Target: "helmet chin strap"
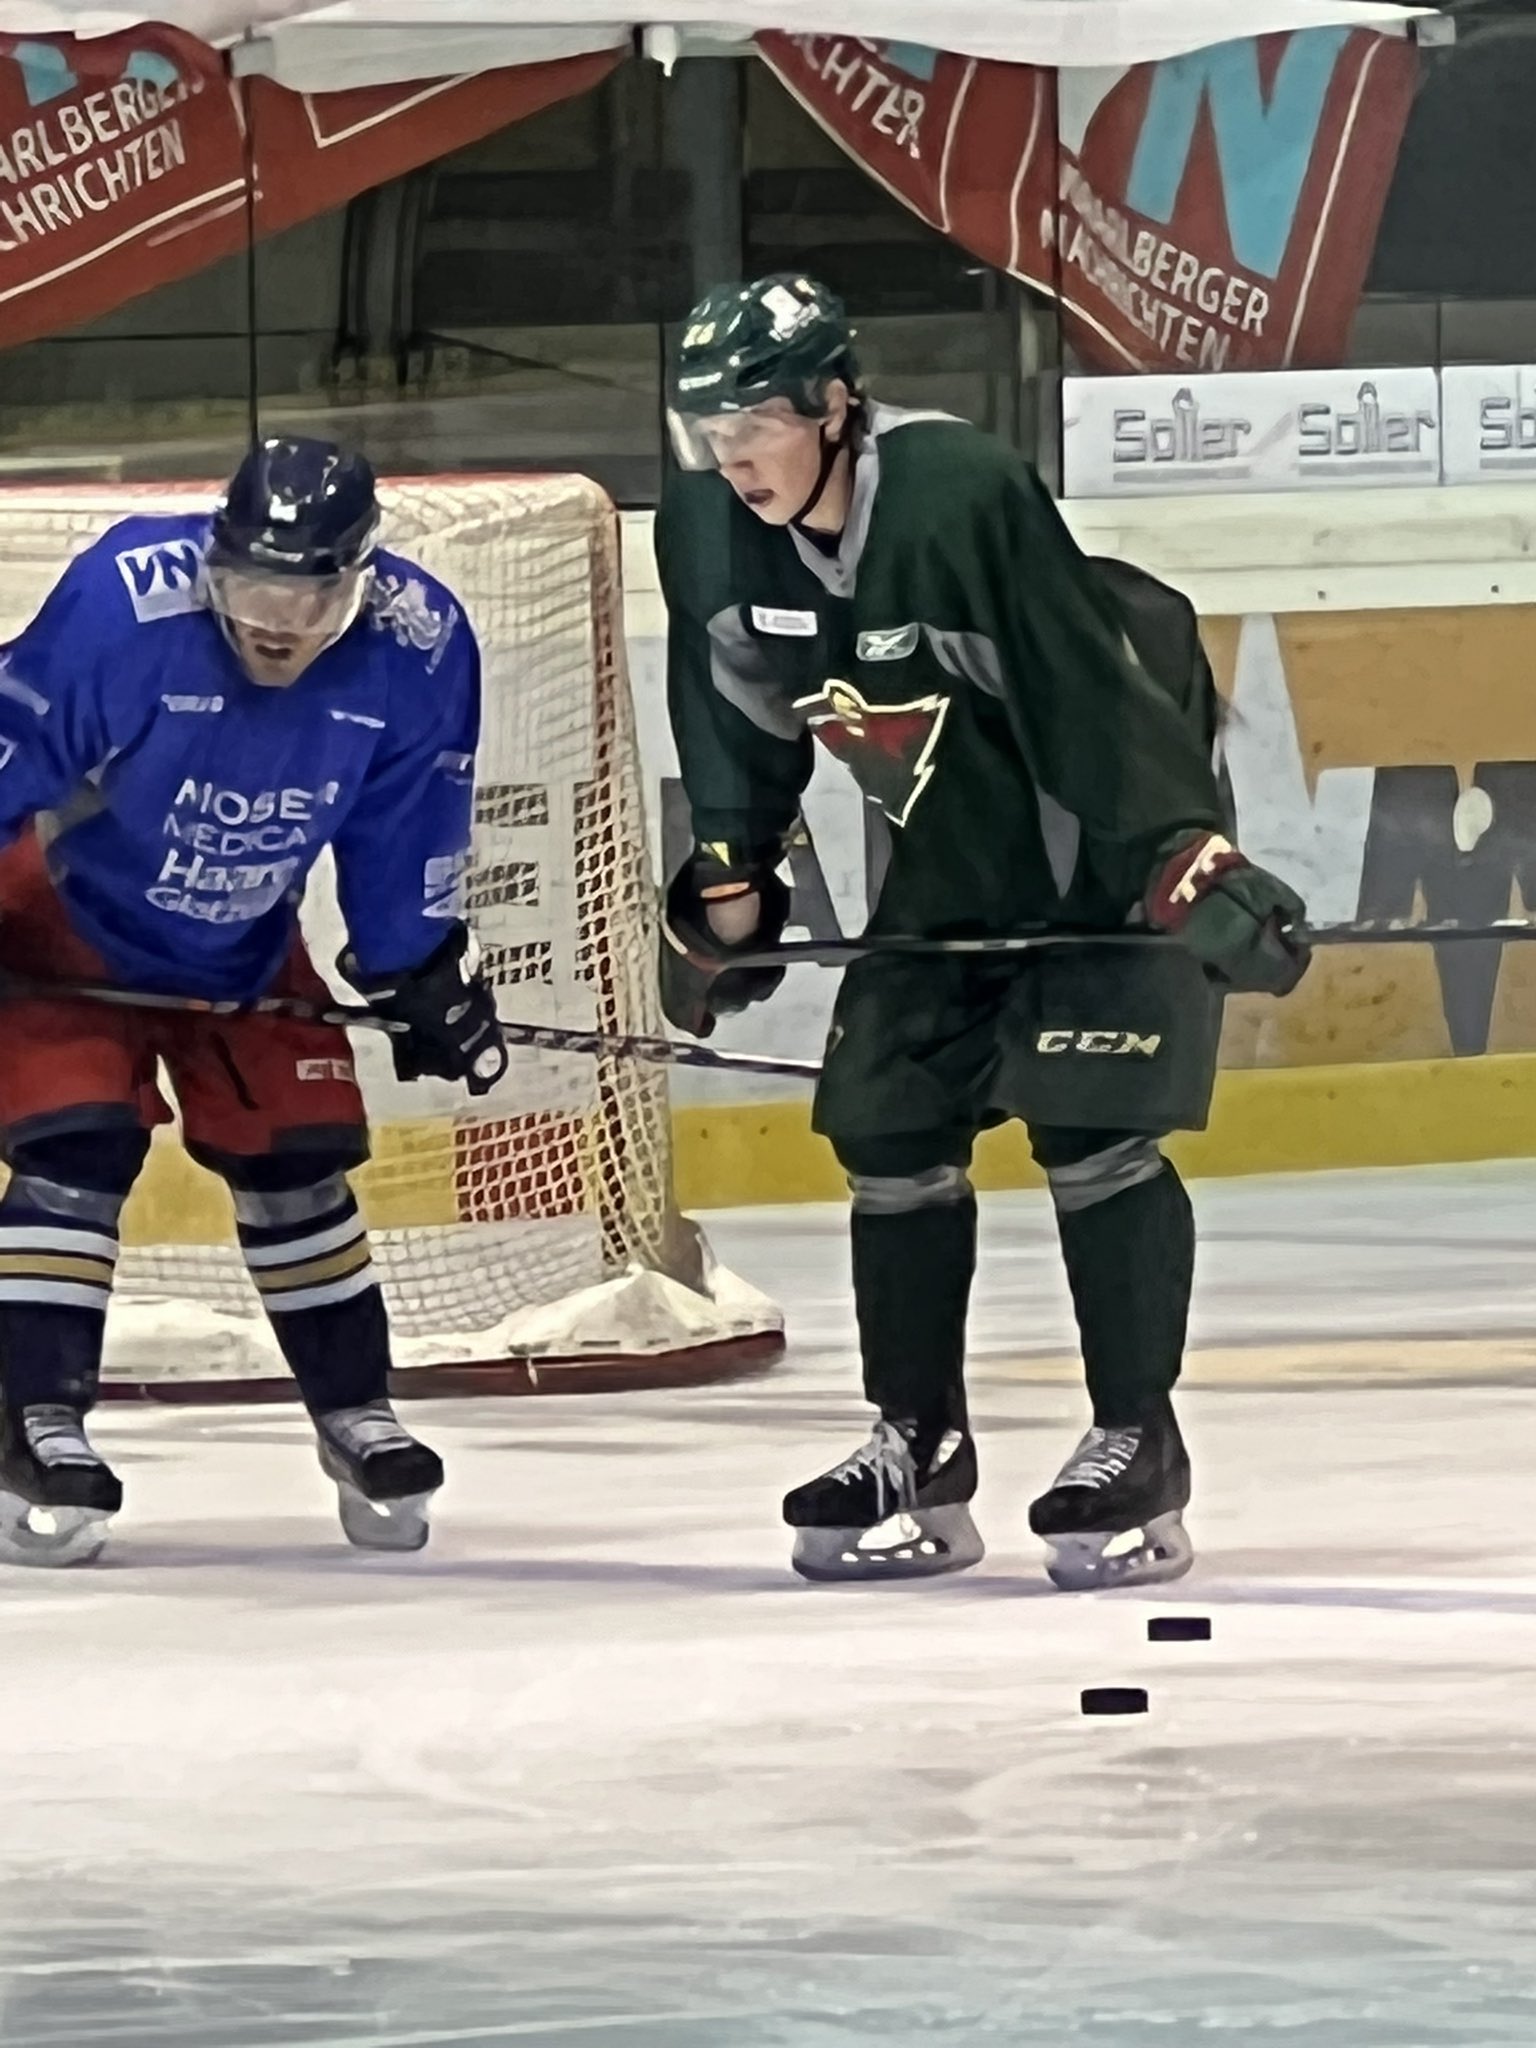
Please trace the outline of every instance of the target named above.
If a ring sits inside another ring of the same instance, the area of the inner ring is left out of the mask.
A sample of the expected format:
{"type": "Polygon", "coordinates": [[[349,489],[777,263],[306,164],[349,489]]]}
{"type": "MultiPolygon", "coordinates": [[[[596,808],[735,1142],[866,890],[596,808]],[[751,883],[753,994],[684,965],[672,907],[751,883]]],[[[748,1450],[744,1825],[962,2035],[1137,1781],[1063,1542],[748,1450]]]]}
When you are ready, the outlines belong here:
{"type": "Polygon", "coordinates": [[[829,436],[823,422],[820,433],[821,455],[818,477],[808,497],[789,522],[793,526],[800,527],[820,502],[831,479],[838,457],[850,444],[844,435],[829,436]]]}

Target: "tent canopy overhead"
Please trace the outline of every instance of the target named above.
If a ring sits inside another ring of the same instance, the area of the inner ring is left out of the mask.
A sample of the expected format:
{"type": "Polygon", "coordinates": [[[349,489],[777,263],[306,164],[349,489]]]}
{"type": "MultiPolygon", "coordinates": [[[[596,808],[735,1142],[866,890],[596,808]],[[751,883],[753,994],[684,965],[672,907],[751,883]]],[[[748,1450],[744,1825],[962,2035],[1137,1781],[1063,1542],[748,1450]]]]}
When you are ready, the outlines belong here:
{"type": "MultiPolygon", "coordinates": [[[[781,0],[658,0],[657,12],[625,16],[611,0],[165,0],[138,6],[99,0],[2,0],[0,30],[11,36],[115,34],[150,20],[167,23],[221,46],[252,35],[269,39],[259,67],[282,83],[307,92],[458,74],[625,44],[637,27],[654,26],[750,34],[765,29],[825,35],[830,13],[838,34],[927,46],[936,30],[933,0],[781,0]]],[[[943,47],[961,54],[1059,67],[1123,65],[1154,61],[1240,37],[1330,25],[1395,28],[1433,8],[1388,4],[1388,0],[953,0],[942,10],[943,47]]]]}

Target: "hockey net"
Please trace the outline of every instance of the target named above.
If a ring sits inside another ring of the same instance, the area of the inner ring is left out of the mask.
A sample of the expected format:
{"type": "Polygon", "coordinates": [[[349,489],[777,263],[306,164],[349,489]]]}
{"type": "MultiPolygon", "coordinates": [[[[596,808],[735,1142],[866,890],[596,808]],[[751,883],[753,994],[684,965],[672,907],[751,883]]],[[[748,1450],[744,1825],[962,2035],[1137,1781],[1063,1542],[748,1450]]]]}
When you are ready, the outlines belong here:
{"type": "MultiPolygon", "coordinates": [[[[752,1370],[781,1348],[779,1317],[769,1300],[721,1268],[674,1205],[667,1073],[654,1064],[518,1049],[499,1088],[476,1101],[445,1083],[397,1084],[383,1038],[358,1032],[354,1049],[373,1128],[375,1158],[356,1178],[392,1316],[401,1390],[543,1390],[584,1385],[648,1385],[752,1370]]],[[[385,543],[442,577],[461,601],[482,643],[484,704],[468,906],[503,1014],[536,1024],[628,1034],[662,1029],[654,979],[654,914],[638,751],[625,661],[616,512],[599,488],[583,477],[430,479],[385,488],[385,543]]],[[[157,1139],[147,1175],[124,1218],[125,1246],[109,1328],[107,1386],[172,1399],[292,1392],[234,1244],[226,1195],[184,1156],[172,1132],[157,1139]]],[[[69,557],[126,514],[190,509],[210,495],[176,488],[0,489],[0,642],[24,625],[69,557]]],[[[307,894],[303,920],[317,966],[329,972],[343,936],[324,865],[307,894]]]]}

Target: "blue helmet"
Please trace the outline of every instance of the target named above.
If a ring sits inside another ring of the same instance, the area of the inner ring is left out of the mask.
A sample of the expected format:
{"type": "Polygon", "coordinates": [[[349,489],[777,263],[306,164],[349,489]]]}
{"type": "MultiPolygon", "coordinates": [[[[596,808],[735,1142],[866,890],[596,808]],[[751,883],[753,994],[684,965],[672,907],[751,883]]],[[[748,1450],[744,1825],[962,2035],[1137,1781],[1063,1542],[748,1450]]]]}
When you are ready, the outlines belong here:
{"type": "Polygon", "coordinates": [[[356,623],[368,598],[380,515],[372,469],[366,459],[319,439],[275,438],[253,444],[213,515],[204,569],[205,598],[251,680],[276,685],[292,681],[356,623]]]}
{"type": "Polygon", "coordinates": [[[214,514],[207,560],[211,569],[242,570],[249,574],[329,579],[366,566],[374,551],[380,517],[373,471],[367,459],[321,439],[270,438],[255,444],[241,463],[214,514]]]}

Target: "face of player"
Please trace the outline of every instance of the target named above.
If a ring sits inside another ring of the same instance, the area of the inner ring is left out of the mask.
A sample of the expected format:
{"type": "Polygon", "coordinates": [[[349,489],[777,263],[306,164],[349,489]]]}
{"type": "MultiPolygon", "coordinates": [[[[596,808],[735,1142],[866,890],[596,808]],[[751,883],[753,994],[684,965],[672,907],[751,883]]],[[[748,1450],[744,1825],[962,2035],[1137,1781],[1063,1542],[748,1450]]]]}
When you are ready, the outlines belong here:
{"type": "MultiPolygon", "coordinates": [[[[775,398],[747,412],[717,416],[700,424],[720,471],[743,502],[768,525],[789,525],[816,490],[823,460],[824,437],[840,441],[847,423],[848,392],[837,379],[828,388],[828,415],[812,420],[796,412],[786,399],[775,398]]],[[[846,506],[846,462],[841,462],[807,523],[836,531],[841,527],[846,506]]]]}
{"type": "Polygon", "coordinates": [[[365,568],[326,578],[263,576],[230,569],[209,570],[209,598],[250,681],[263,688],[286,688],[297,682],[319,656],[353,624],[366,597],[372,572],[365,568]]]}

